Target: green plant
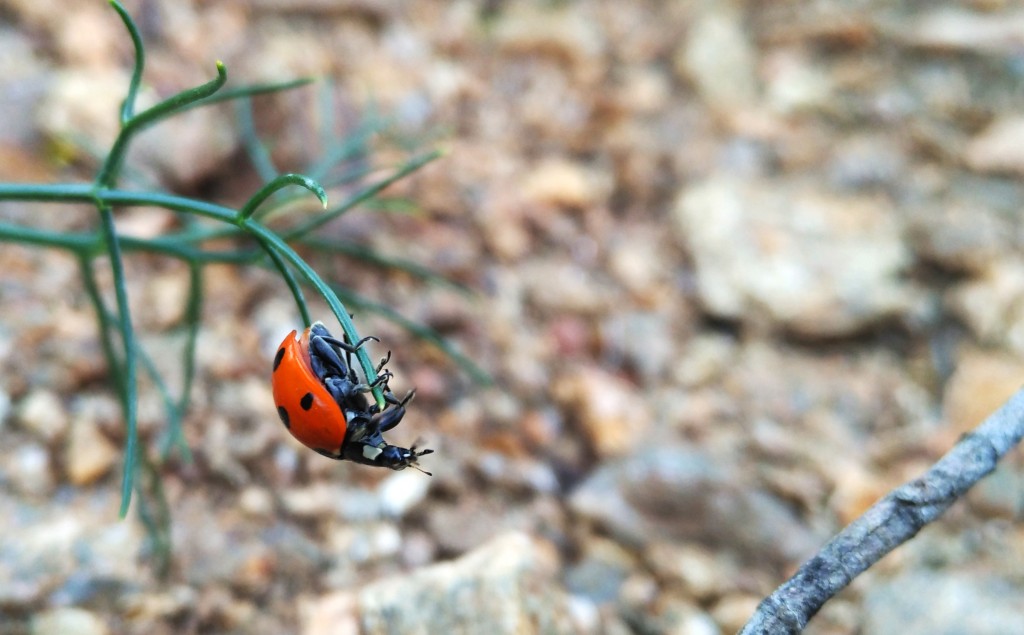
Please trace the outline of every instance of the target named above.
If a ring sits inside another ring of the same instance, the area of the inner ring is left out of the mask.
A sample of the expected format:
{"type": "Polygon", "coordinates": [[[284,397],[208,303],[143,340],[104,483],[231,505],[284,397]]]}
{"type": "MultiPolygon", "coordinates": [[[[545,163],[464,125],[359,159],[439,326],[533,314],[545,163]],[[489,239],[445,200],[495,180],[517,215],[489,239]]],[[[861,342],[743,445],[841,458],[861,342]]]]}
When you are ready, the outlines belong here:
{"type": "MultiPolygon", "coordinates": [[[[0,201],[90,202],[98,211],[98,226],[91,232],[62,232],[0,222],[0,240],[65,250],[77,257],[85,289],[97,315],[101,344],[122,408],[126,428],[120,514],[126,515],[134,490],[139,490],[139,513],[158,551],[166,547],[166,507],[154,461],[140,449],[137,425],[137,381],[141,366],[163,398],[168,426],[158,449],[161,461],[176,447],[187,459],[189,452],[181,430],[195,373],[195,349],[202,303],[202,272],[205,265],[218,262],[275,269],[291,291],[305,325],[312,323],[303,288],[311,288],[326,301],[349,342],[361,339],[339,294],[349,292],[322,279],[290,245],[294,244],[321,251],[346,253],[383,266],[399,268],[425,279],[435,280],[439,277],[411,262],[381,256],[356,245],[314,239],[313,231],[353,208],[374,199],[384,188],[438,157],[437,151],[415,156],[380,179],[361,186],[338,206],[328,207],[325,189],[317,180],[327,175],[331,166],[359,152],[367,153],[367,137],[376,129],[372,126],[333,146],[309,176],[291,173],[278,175],[242,107],[244,140],[266,184],[238,210],[194,199],[153,191],[131,191],[117,188],[129,144],[139,131],[185,110],[227,100],[237,100],[245,106],[251,96],[292,89],[307,84],[308,80],[221,90],[227,79],[225,66],[218,61],[216,79],[173,96],[139,113],[135,106],[144,67],[144,47],[137,29],[127,11],[115,0],[110,0],[134,43],[135,62],[127,94],[119,113],[120,131],[91,184],[0,184],[0,201]],[[191,276],[184,321],[187,335],[182,354],[183,381],[180,395],[173,396],[152,360],[137,342],[128,304],[123,257],[128,251],[161,254],[188,263],[191,276]],[[114,223],[115,208],[128,205],[161,207],[177,213],[181,229],[151,239],[117,235],[114,223]],[[263,222],[272,215],[286,216],[295,197],[285,196],[282,190],[294,184],[315,194],[324,209],[278,233],[263,222]],[[108,259],[114,286],[114,303],[105,300],[96,273],[99,258],[108,259]],[[213,240],[221,244],[232,238],[235,249],[209,247],[213,240]],[[150,494],[156,502],[147,501],[143,493],[150,494]],[[144,478],[137,478],[140,462],[144,478]]],[[[478,378],[484,375],[428,329],[406,320],[404,325],[439,345],[478,378]]],[[[375,367],[362,349],[355,356],[368,379],[376,378],[375,367]]],[[[347,173],[327,184],[354,183],[369,174],[366,170],[347,173]]],[[[391,310],[351,294],[352,302],[386,314],[391,310]]],[[[382,391],[375,387],[372,397],[383,407],[382,391]]]]}

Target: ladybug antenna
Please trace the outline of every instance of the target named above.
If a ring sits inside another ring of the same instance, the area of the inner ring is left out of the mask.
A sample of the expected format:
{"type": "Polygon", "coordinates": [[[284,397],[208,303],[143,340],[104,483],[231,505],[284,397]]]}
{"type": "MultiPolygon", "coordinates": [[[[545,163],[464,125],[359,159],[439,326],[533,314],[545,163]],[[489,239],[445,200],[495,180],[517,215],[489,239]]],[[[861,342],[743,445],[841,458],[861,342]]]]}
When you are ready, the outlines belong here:
{"type": "Polygon", "coordinates": [[[421,440],[419,438],[409,449],[410,454],[411,454],[408,465],[429,476],[432,476],[432,473],[419,467],[418,462],[419,457],[434,453],[434,449],[425,449],[417,452],[416,449],[421,440]]]}

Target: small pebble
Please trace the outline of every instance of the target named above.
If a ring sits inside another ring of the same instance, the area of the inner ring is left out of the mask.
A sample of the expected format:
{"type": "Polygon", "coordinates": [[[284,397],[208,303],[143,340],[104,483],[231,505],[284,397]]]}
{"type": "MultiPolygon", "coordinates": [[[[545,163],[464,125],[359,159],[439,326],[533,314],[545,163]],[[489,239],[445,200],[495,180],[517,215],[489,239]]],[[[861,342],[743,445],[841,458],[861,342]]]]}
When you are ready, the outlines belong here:
{"type": "Polygon", "coordinates": [[[595,451],[601,456],[613,456],[627,453],[643,440],[645,431],[651,424],[651,414],[638,389],[616,375],[594,368],[580,368],[571,374],[557,380],[553,389],[556,398],[566,410],[567,417],[575,420],[589,440],[595,451]]]}
{"type": "Polygon", "coordinates": [[[528,202],[566,208],[582,210],[603,202],[610,192],[611,184],[609,177],[589,167],[560,159],[549,159],[539,163],[526,178],[523,184],[522,192],[528,202]]]}
{"type": "Polygon", "coordinates": [[[752,595],[729,595],[716,604],[711,611],[712,616],[723,632],[728,633],[737,633],[753,614],[762,598],[752,595]]]}
{"type": "Polygon", "coordinates": [[[64,465],[70,482],[79,486],[92,484],[108,473],[121,457],[121,450],[102,434],[96,420],[83,416],[77,416],[72,423],[68,441],[64,454],[64,465]]]}
{"type": "Polygon", "coordinates": [[[431,481],[429,477],[413,469],[406,470],[392,474],[381,483],[377,491],[377,495],[380,501],[380,507],[383,513],[391,517],[401,517],[411,510],[425,499],[430,488],[431,481]]]}
{"type": "Polygon", "coordinates": [[[46,610],[32,618],[32,635],[106,635],[109,631],[108,627],[96,614],[84,609],[73,607],[63,607],[46,610]]]}
{"type": "Polygon", "coordinates": [[[744,26],[741,13],[726,3],[709,3],[702,14],[689,27],[689,32],[674,59],[677,72],[694,83],[706,104],[714,110],[726,111],[751,105],[757,96],[756,73],[756,62],[757,56],[750,34],[744,26]]]}
{"type": "Polygon", "coordinates": [[[327,545],[333,555],[347,562],[359,564],[393,557],[401,552],[403,542],[401,533],[393,523],[372,523],[364,525],[351,524],[338,526],[328,534],[327,545]]]}
{"type": "Polygon", "coordinates": [[[275,509],[275,505],[273,496],[269,490],[265,488],[257,486],[249,486],[244,489],[239,497],[239,504],[241,508],[245,513],[255,517],[264,518],[268,518],[272,516],[275,509]]]}
{"type": "Polygon", "coordinates": [[[1024,174],[1024,116],[1017,115],[997,119],[970,141],[965,150],[965,159],[968,166],[975,171],[983,172],[1024,174]]]}
{"type": "Polygon", "coordinates": [[[18,423],[24,428],[34,433],[39,438],[47,442],[55,440],[67,432],[69,418],[67,411],[59,397],[54,392],[43,389],[37,389],[25,396],[17,405],[15,416],[18,423]]]}
{"type": "Polygon", "coordinates": [[[51,467],[50,452],[42,445],[28,443],[20,446],[7,467],[7,475],[15,489],[29,496],[44,496],[52,492],[55,485],[55,480],[51,467]]]}

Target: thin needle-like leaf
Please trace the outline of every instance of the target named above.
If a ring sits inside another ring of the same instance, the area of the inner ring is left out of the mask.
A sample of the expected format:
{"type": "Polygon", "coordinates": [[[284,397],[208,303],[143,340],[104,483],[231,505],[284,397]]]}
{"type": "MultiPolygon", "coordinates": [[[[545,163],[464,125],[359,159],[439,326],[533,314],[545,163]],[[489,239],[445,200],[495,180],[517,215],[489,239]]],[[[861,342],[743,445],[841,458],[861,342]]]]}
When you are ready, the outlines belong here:
{"type": "Polygon", "coordinates": [[[315,82],[316,78],[303,78],[277,83],[249,85],[226,89],[215,94],[197,100],[182,107],[179,112],[193,108],[236,99],[276,93],[298,88],[315,82]]]}
{"type": "Polygon", "coordinates": [[[289,185],[298,185],[314,193],[326,209],[327,203],[327,196],[322,186],[315,180],[304,175],[291,173],[278,176],[268,183],[252,196],[238,212],[235,220],[236,224],[249,219],[264,201],[277,191],[289,185]]]}
{"type": "Polygon", "coordinates": [[[295,300],[303,322],[307,326],[312,324],[312,320],[308,310],[308,306],[305,300],[304,293],[300,285],[280,255],[271,246],[266,246],[266,252],[269,257],[286,283],[295,300]]]}
{"type": "Polygon", "coordinates": [[[82,252],[79,256],[79,265],[86,292],[97,316],[99,328],[101,344],[108,370],[112,377],[112,382],[116,389],[124,410],[124,403],[128,397],[124,390],[124,384],[121,363],[116,354],[113,344],[107,318],[109,312],[102,297],[93,268],[93,261],[90,255],[82,252]]]}
{"type": "Polygon", "coordinates": [[[268,183],[279,173],[271,157],[270,150],[257,133],[252,115],[251,100],[247,99],[240,99],[236,104],[235,112],[239,122],[242,143],[253,165],[263,182],[268,183]]]}
{"type": "Polygon", "coordinates": [[[136,360],[134,332],[128,303],[125,274],[118,236],[115,227],[111,208],[101,202],[97,202],[101,220],[101,232],[110,262],[115,292],[116,303],[117,327],[121,335],[124,352],[124,368],[123,381],[125,398],[124,409],[126,429],[124,468],[122,487],[122,499],[119,513],[122,518],[126,516],[130,502],[134,484],[135,470],[138,451],[137,405],[136,360]]]}
{"type": "Polygon", "coordinates": [[[362,191],[349,199],[343,204],[311,219],[290,230],[285,236],[285,240],[290,240],[309,233],[343,214],[363,202],[372,198],[394,183],[441,156],[440,151],[435,151],[409,161],[390,176],[366,188],[362,191]]]}
{"type": "MultiPolygon", "coordinates": [[[[187,328],[186,339],[182,353],[183,376],[182,389],[178,404],[178,409],[183,415],[187,410],[195,374],[196,347],[198,338],[198,333],[202,310],[203,292],[202,268],[199,262],[192,261],[190,265],[190,276],[189,297],[184,318],[187,328]]],[[[181,439],[186,461],[190,458],[184,438],[183,432],[177,431],[174,436],[181,439]]]]}
{"type": "Polygon", "coordinates": [[[492,377],[469,358],[456,349],[435,331],[424,325],[407,318],[388,306],[371,300],[337,285],[331,285],[341,299],[349,306],[361,308],[379,315],[397,324],[415,336],[436,346],[450,358],[480,385],[489,385],[494,382],[492,377]]]}
{"type": "Polygon", "coordinates": [[[117,0],[109,0],[109,3],[119,15],[128,31],[134,47],[135,60],[127,94],[122,104],[120,115],[120,122],[123,127],[134,115],[134,107],[140,85],[145,62],[145,50],[138,30],[130,15],[117,0]]]}
{"type": "Polygon", "coordinates": [[[337,240],[328,240],[317,238],[304,238],[301,243],[319,251],[350,256],[361,261],[387,268],[402,271],[427,282],[435,283],[447,286],[468,296],[474,292],[468,287],[452,280],[427,267],[403,258],[385,255],[361,244],[337,240]]]}
{"type": "Polygon", "coordinates": [[[178,112],[189,104],[209,96],[221,88],[227,80],[226,67],[219,60],[216,65],[217,77],[210,81],[197,87],[183,91],[122,122],[122,127],[107,157],[96,176],[95,182],[98,187],[111,187],[115,184],[129,144],[136,133],[160,120],[178,112]]]}

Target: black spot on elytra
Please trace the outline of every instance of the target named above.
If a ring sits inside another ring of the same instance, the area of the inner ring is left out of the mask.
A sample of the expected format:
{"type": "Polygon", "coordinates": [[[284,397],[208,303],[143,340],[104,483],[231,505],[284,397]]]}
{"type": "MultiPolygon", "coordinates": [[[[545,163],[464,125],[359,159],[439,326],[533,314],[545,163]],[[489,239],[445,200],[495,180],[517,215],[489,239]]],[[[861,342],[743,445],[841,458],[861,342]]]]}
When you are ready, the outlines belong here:
{"type": "Polygon", "coordinates": [[[274,359],[273,366],[273,371],[276,371],[283,359],[285,352],[285,348],[283,347],[278,350],[274,359]]]}
{"type": "Polygon", "coordinates": [[[290,420],[289,415],[287,411],[283,406],[279,406],[277,409],[280,418],[282,422],[286,428],[290,429],[290,420]]]}
{"type": "Polygon", "coordinates": [[[312,393],[307,393],[300,399],[300,405],[302,409],[307,411],[311,409],[312,405],[313,405],[314,397],[312,393]]]}

